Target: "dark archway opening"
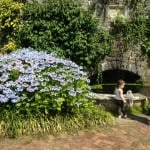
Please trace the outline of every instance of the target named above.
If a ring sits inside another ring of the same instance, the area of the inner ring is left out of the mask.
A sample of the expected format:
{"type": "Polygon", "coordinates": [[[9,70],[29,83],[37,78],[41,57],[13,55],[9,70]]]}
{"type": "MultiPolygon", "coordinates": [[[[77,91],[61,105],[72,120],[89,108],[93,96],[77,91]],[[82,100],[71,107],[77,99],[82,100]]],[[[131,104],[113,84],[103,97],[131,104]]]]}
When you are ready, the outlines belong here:
{"type": "Polygon", "coordinates": [[[140,81],[141,77],[138,75],[132,72],[124,70],[114,69],[116,70],[111,70],[103,71],[101,75],[101,78],[100,76],[98,81],[98,74],[94,74],[94,75],[90,77],[91,83],[91,85],[102,83],[100,84],[115,83],[120,79],[122,79],[127,83],[137,83],[135,82],[140,81]]]}
{"type": "Polygon", "coordinates": [[[132,90],[133,93],[141,93],[145,95],[150,97],[150,86],[143,86],[142,84],[142,80],[140,76],[132,72],[124,70],[120,70],[116,69],[117,70],[111,70],[103,71],[102,74],[102,78],[104,79],[98,81],[98,75],[96,74],[90,77],[91,82],[91,86],[95,88],[92,88],[93,92],[100,93],[106,93],[113,94],[114,92],[115,86],[116,88],[116,83],[119,79],[123,79],[127,83],[124,89],[124,93],[125,93],[129,90],[132,90]]]}
{"type": "Polygon", "coordinates": [[[117,82],[120,79],[122,79],[127,83],[125,87],[124,92],[128,92],[126,91],[130,89],[134,92],[139,92],[140,86],[136,86],[139,85],[134,83],[139,83],[141,82],[137,82],[141,80],[140,76],[132,72],[124,70],[120,70],[116,69],[117,70],[109,70],[102,72],[102,75],[101,80],[98,81],[98,76],[97,74],[93,75],[90,79],[91,81],[91,85],[97,85],[101,84],[101,86],[96,89],[95,87],[93,91],[99,93],[113,93],[117,82]]]}
{"type": "Polygon", "coordinates": [[[102,83],[116,83],[119,79],[123,79],[126,83],[136,83],[139,79],[140,81],[140,76],[134,73],[129,71],[116,69],[117,70],[109,70],[102,72],[102,83]]]}

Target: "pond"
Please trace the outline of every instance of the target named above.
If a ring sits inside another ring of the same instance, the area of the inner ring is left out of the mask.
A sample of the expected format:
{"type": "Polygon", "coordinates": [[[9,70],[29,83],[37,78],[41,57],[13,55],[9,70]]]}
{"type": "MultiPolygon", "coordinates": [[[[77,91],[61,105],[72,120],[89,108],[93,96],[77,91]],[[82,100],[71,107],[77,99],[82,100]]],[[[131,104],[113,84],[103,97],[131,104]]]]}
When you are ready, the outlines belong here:
{"type": "MultiPolygon", "coordinates": [[[[150,97],[150,86],[144,86],[140,85],[136,84],[138,85],[134,84],[127,84],[125,87],[124,91],[125,93],[129,90],[132,90],[133,93],[140,93],[148,97],[150,97]]],[[[102,88],[100,89],[96,89],[92,90],[95,92],[102,93],[108,93],[112,94],[114,91],[116,84],[102,84],[102,88]]]]}

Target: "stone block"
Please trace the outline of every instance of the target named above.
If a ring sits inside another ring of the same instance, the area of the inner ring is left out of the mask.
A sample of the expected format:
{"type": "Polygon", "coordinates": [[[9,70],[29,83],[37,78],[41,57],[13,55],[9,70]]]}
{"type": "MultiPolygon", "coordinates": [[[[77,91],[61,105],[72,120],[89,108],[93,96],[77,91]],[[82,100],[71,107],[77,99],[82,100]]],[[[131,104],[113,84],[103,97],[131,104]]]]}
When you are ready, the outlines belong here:
{"type": "Polygon", "coordinates": [[[111,63],[111,67],[112,69],[116,69],[117,67],[117,62],[116,61],[112,61],[111,63]]]}
{"type": "Polygon", "coordinates": [[[150,69],[146,70],[146,76],[149,77],[150,77],[150,69]]]}
{"type": "Polygon", "coordinates": [[[137,68],[134,64],[132,67],[132,71],[133,73],[137,73],[137,68]]]}
{"type": "Polygon", "coordinates": [[[102,71],[108,70],[108,67],[107,62],[104,62],[100,65],[102,65],[102,71]]]}

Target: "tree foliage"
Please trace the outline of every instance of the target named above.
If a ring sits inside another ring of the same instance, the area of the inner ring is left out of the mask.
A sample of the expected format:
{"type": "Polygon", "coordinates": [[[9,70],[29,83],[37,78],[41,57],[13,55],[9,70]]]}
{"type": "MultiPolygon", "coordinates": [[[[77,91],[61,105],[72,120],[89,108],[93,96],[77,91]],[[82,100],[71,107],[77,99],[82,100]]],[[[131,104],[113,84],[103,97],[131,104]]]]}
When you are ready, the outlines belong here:
{"type": "Polygon", "coordinates": [[[13,0],[1,0],[0,3],[0,52],[4,52],[18,48],[17,47],[16,41],[15,39],[16,33],[19,29],[21,26],[21,21],[22,17],[21,16],[22,14],[23,4],[18,2],[14,2],[13,0]]]}
{"type": "Polygon", "coordinates": [[[19,39],[22,47],[31,47],[35,48],[39,50],[46,50],[50,52],[55,49],[57,53],[70,59],[80,65],[82,65],[90,70],[92,70],[98,62],[104,55],[110,51],[111,40],[108,34],[104,30],[99,27],[99,23],[97,19],[93,18],[93,15],[88,11],[82,8],[81,4],[77,1],[71,0],[47,0],[42,3],[35,2],[34,4],[30,3],[26,3],[25,8],[23,19],[24,23],[23,27],[19,34],[19,39]]]}
{"type": "Polygon", "coordinates": [[[117,16],[116,20],[112,27],[111,34],[111,35],[115,37],[115,39],[121,43],[124,48],[124,50],[127,50],[132,48],[137,50],[136,48],[137,46],[141,48],[138,48],[143,51],[146,54],[150,55],[150,17],[148,11],[145,9],[146,7],[145,1],[130,1],[129,0],[128,5],[130,9],[130,17],[129,19],[125,18],[120,17],[122,16],[117,16]]]}

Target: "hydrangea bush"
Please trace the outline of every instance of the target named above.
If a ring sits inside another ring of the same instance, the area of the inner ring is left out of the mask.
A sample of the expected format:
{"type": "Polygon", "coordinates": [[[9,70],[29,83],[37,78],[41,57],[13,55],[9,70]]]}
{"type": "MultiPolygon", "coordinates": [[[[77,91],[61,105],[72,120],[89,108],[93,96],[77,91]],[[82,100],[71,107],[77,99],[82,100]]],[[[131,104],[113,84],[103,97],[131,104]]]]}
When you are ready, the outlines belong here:
{"type": "Polygon", "coordinates": [[[90,88],[88,85],[89,81],[86,73],[82,71],[82,67],[79,66],[73,62],[68,60],[60,59],[62,58],[57,58],[55,54],[49,54],[45,52],[41,51],[40,52],[32,49],[27,49],[23,49],[0,57],[0,101],[1,105],[14,106],[18,109],[19,113],[21,112],[34,113],[41,112],[47,114],[50,112],[75,112],[79,107],[81,108],[90,107],[92,104],[91,100],[92,96],[90,92],[90,88]]]}

